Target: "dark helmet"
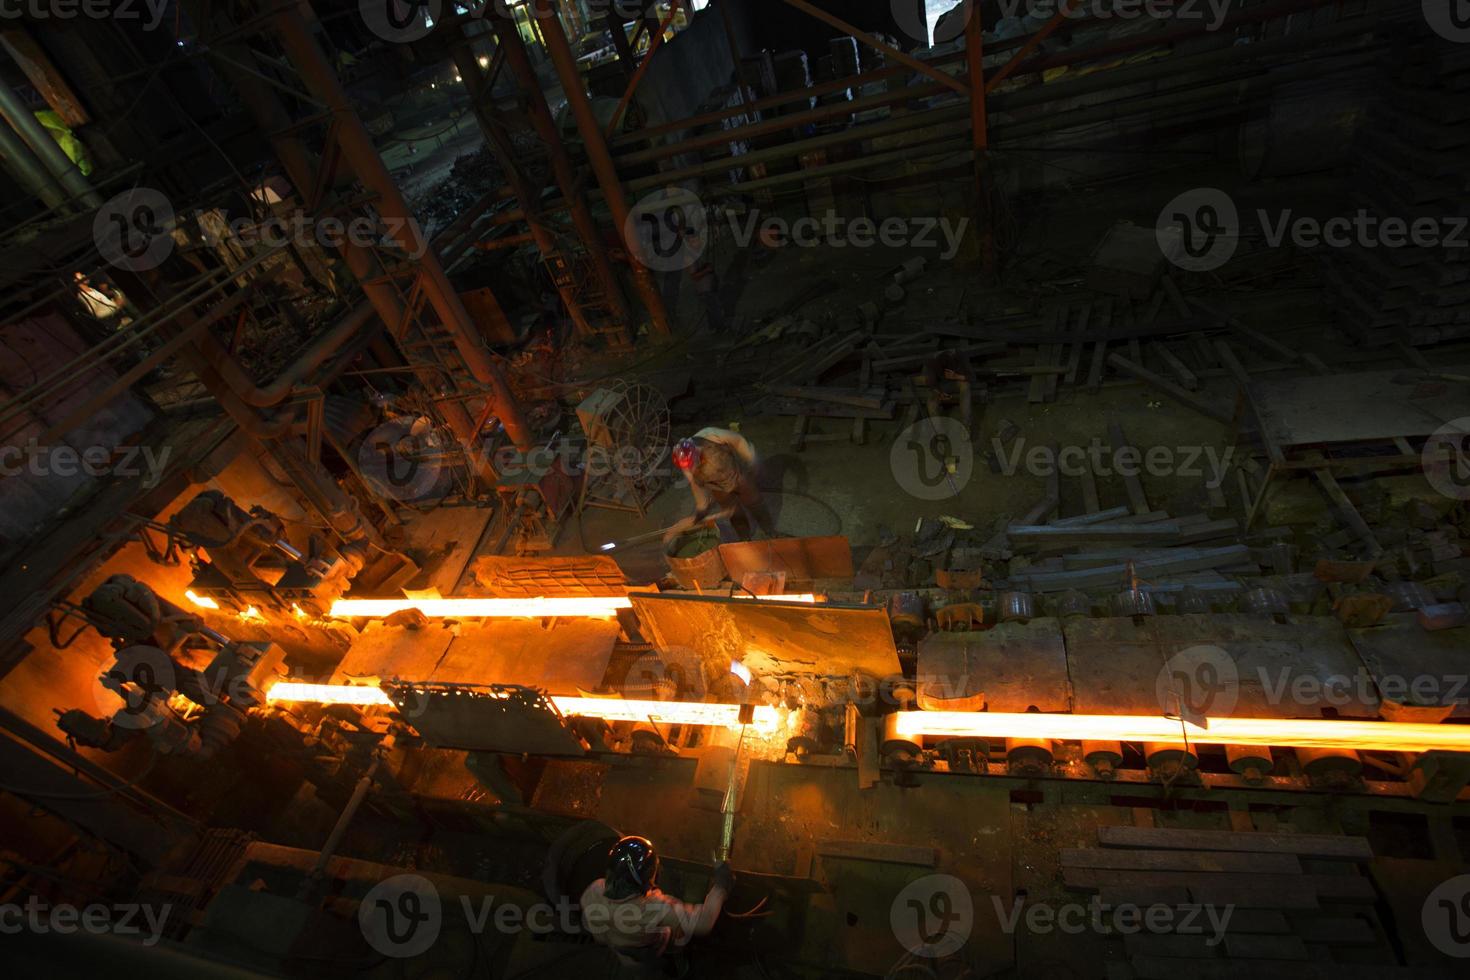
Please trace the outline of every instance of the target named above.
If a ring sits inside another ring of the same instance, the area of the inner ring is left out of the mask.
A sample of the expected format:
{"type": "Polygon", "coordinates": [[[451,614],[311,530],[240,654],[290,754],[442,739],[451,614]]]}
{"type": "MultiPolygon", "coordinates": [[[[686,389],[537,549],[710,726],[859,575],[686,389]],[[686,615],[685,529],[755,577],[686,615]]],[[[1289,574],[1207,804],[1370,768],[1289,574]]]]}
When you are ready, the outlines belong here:
{"type": "Polygon", "coordinates": [[[685,438],[674,447],[672,457],[675,463],[682,469],[688,471],[697,466],[700,456],[700,451],[696,442],[691,438],[685,438]]]}
{"type": "Polygon", "coordinates": [[[606,879],[606,893],[609,898],[623,898],[647,893],[655,883],[659,868],[659,859],[652,843],[646,838],[635,836],[626,836],[617,841],[609,851],[606,879]]]}

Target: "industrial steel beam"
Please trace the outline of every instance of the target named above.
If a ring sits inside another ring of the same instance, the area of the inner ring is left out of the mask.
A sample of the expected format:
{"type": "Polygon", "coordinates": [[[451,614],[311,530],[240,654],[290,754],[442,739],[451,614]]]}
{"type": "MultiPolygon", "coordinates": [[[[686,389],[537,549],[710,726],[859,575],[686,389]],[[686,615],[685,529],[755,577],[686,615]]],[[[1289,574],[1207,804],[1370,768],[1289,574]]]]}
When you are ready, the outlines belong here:
{"type": "MultiPolygon", "coordinates": [[[[592,215],[575,168],[570,159],[524,42],[514,23],[501,18],[492,20],[500,52],[504,52],[507,66],[514,77],[521,92],[532,127],[546,149],[552,172],[583,248],[587,254],[607,308],[627,340],[630,312],[620,284],[603,244],[602,235],[592,215]]],[[[549,203],[545,209],[548,213],[556,208],[549,203]]]]}
{"type": "Polygon", "coordinates": [[[654,333],[668,337],[672,332],[661,294],[654,282],[639,241],[629,233],[631,211],[612,157],[590,101],[574,54],[559,19],[553,15],[543,18],[540,14],[549,0],[532,0],[547,48],[582,137],[585,151],[618,231],[628,251],[638,292],[650,316],[654,333]]]}
{"type": "Polygon", "coordinates": [[[323,103],[331,114],[336,143],[344,160],[366,187],[376,195],[375,207],[387,221],[389,233],[408,256],[415,256],[419,283],[474,379],[489,388],[495,405],[495,411],[512,442],[524,452],[532,447],[532,434],[502,372],[493,361],[483,339],[436,256],[428,246],[412,212],[331,66],[298,10],[288,6],[268,17],[287,57],[315,98],[323,103]]]}
{"type": "Polygon", "coordinates": [[[963,82],[900,50],[859,29],[835,16],[814,6],[806,0],[783,0],[789,5],[811,16],[883,53],[888,57],[968,97],[970,88],[963,82]]]}

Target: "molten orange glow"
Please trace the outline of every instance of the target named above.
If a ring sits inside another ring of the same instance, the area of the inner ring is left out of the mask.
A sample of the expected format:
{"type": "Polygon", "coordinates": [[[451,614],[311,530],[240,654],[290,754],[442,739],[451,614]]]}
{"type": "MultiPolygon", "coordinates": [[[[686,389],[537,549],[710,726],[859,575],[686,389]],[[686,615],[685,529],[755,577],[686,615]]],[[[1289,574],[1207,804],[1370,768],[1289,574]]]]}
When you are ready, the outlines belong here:
{"type": "Polygon", "coordinates": [[[264,617],[255,606],[252,605],[237,614],[239,619],[246,621],[257,620],[263,620],[264,617]]]}
{"type": "Polygon", "coordinates": [[[216,600],[208,596],[200,595],[191,590],[185,590],[185,597],[193,604],[198,607],[208,609],[215,610],[219,609],[219,605],[216,600]]]}
{"type": "Polygon", "coordinates": [[[631,608],[631,600],[625,596],[601,597],[549,597],[537,598],[339,599],[332,604],[330,615],[340,618],[360,617],[381,618],[403,610],[416,609],[428,618],[503,618],[580,617],[611,618],[618,609],[631,608]]]}
{"type": "Polygon", "coordinates": [[[309,702],[327,704],[349,704],[367,706],[377,705],[391,706],[392,702],[382,690],[374,686],[352,685],[335,685],[285,681],[280,681],[269,689],[266,695],[268,703],[287,702],[309,702]]]}
{"type": "Polygon", "coordinates": [[[1470,726],[1369,721],[1239,718],[1210,718],[1206,727],[1161,716],[1029,714],[973,712],[915,711],[890,716],[889,730],[897,736],[911,739],[919,736],[1165,742],[1187,741],[1208,744],[1332,748],[1374,751],[1470,751],[1470,726]]]}
{"type": "MultiPolygon", "coordinates": [[[[550,700],[563,715],[596,718],[612,721],[652,721],[672,725],[707,725],[739,728],[739,705],[696,702],[673,702],[556,696],[550,696],[550,700]]],[[[267,693],[268,702],[305,702],[367,706],[392,706],[386,693],[376,687],[353,685],[337,685],[282,681],[274,685],[267,693]]],[[[758,731],[774,731],[781,725],[777,708],[757,705],[751,725],[758,731]]]]}
{"type": "MultiPolygon", "coordinates": [[[[611,721],[639,721],[650,720],[666,724],[722,726],[739,729],[739,705],[696,702],[674,702],[552,696],[550,700],[563,715],[598,718],[611,721]]],[[[774,707],[756,706],[751,724],[757,731],[774,731],[780,724],[779,714],[774,707]]]]}
{"type": "MultiPolygon", "coordinates": [[[[753,597],[759,600],[813,604],[817,602],[817,597],[814,593],[783,595],[779,594],[769,595],[760,595],[753,597]]],[[[739,595],[734,598],[748,599],[752,597],[745,595],[739,595]]]]}

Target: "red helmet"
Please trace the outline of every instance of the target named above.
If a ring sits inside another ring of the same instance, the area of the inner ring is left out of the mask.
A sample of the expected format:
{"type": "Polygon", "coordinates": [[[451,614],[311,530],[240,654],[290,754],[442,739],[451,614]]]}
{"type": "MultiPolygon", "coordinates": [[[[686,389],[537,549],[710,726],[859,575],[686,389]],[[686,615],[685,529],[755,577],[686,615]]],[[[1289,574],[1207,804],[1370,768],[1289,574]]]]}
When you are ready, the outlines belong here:
{"type": "Polygon", "coordinates": [[[683,470],[691,470],[698,464],[700,453],[698,446],[692,438],[684,438],[674,448],[672,454],[674,462],[683,470]]]}

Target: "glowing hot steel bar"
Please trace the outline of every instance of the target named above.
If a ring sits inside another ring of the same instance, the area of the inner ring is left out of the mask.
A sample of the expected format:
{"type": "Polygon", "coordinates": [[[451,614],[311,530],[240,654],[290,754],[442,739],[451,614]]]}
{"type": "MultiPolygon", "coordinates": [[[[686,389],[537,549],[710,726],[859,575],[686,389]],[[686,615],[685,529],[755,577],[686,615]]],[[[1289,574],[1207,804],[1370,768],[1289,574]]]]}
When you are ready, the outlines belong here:
{"type": "MultiPolygon", "coordinates": [[[[673,702],[556,696],[550,696],[550,700],[563,715],[599,718],[611,721],[640,721],[651,720],[668,724],[739,727],[739,705],[696,702],[673,702]]],[[[381,689],[369,686],[337,685],[280,681],[267,692],[267,701],[391,706],[392,702],[381,689]]],[[[756,706],[751,724],[759,731],[773,731],[780,725],[780,715],[774,707],[756,706]]]]}
{"type": "Polygon", "coordinates": [[[339,599],[332,604],[330,615],[340,618],[362,617],[381,618],[403,610],[418,609],[425,617],[486,618],[597,617],[606,619],[615,615],[616,610],[631,608],[631,600],[624,596],[601,597],[486,598],[394,599],[339,599]]]}
{"type": "Polygon", "coordinates": [[[287,681],[279,681],[267,691],[267,702],[310,702],[328,704],[380,705],[389,706],[391,702],[385,693],[377,687],[354,685],[334,685],[287,681]]]}
{"type": "Polygon", "coordinates": [[[1160,716],[1037,714],[973,712],[915,711],[890,716],[890,731],[903,739],[921,736],[1164,742],[1192,741],[1197,743],[1418,752],[1434,750],[1470,752],[1470,726],[1369,721],[1238,718],[1209,718],[1207,727],[1160,716]]]}

